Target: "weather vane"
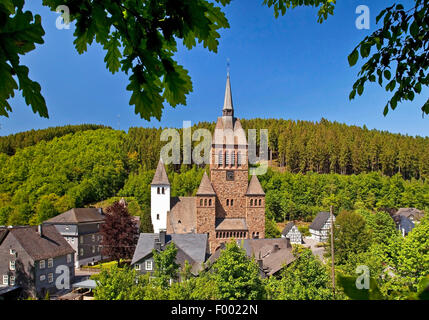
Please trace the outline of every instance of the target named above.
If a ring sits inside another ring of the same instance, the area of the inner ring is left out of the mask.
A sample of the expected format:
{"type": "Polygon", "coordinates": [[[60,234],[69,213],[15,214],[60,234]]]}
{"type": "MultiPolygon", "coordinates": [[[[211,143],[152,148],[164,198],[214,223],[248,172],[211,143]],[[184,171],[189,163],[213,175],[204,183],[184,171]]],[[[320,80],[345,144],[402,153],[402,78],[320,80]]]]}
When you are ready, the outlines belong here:
{"type": "Polygon", "coordinates": [[[230,69],[230,60],[231,59],[227,58],[227,74],[229,77],[230,69]]]}

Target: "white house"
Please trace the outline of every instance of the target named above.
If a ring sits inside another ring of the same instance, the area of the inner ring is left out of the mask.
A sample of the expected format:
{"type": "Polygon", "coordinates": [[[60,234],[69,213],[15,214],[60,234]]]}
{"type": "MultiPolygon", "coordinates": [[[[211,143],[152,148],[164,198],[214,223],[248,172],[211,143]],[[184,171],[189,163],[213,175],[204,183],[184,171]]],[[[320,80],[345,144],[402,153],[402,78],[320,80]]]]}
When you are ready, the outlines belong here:
{"type": "Polygon", "coordinates": [[[170,210],[170,184],[162,159],[160,159],[153,179],[151,183],[151,218],[154,230],[154,233],[158,233],[162,230],[167,230],[167,214],[170,210]]]}
{"type": "Polygon", "coordinates": [[[294,222],[289,222],[285,227],[282,232],[282,238],[288,238],[292,244],[302,244],[302,235],[300,231],[298,229],[294,222]]]}
{"type": "MultiPolygon", "coordinates": [[[[328,237],[330,233],[331,224],[330,213],[328,212],[320,212],[309,227],[309,230],[311,234],[311,238],[319,242],[324,242],[328,241],[328,237]]],[[[335,222],[335,216],[333,216],[333,222],[335,222]]]]}

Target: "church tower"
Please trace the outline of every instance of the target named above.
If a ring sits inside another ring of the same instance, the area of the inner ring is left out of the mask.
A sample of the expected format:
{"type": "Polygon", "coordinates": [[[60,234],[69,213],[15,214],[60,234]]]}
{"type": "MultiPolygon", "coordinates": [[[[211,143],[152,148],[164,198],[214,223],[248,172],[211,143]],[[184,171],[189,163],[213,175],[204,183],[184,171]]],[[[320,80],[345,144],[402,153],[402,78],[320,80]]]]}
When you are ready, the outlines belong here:
{"type": "Polygon", "coordinates": [[[158,163],[156,171],[153,179],[151,183],[151,218],[154,230],[154,233],[159,233],[160,230],[167,230],[167,214],[170,209],[170,183],[162,159],[160,159],[158,163]]]}

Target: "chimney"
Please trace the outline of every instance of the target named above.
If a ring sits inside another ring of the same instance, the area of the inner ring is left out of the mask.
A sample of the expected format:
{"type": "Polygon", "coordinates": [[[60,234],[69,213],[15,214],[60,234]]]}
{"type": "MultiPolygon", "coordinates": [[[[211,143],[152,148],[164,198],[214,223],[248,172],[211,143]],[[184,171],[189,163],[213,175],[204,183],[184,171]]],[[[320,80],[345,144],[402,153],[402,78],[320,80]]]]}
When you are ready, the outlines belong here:
{"type": "Polygon", "coordinates": [[[159,240],[162,246],[164,246],[166,242],[166,230],[161,229],[159,232],[159,240]]]}
{"type": "Polygon", "coordinates": [[[38,227],[38,233],[40,237],[43,237],[43,228],[42,224],[39,224],[38,227]]]}
{"type": "Polygon", "coordinates": [[[258,265],[261,271],[263,271],[263,261],[261,257],[261,252],[259,252],[259,256],[257,260],[258,265]]]}
{"type": "Polygon", "coordinates": [[[161,242],[157,239],[155,239],[154,248],[156,250],[161,251],[161,242]]]}
{"type": "Polygon", "coordinates": [[[273,251],[272,250],[273,253],[279,251],[277,250],[281,250],[280,249],[278,244],[274,244],[273,251]]]}

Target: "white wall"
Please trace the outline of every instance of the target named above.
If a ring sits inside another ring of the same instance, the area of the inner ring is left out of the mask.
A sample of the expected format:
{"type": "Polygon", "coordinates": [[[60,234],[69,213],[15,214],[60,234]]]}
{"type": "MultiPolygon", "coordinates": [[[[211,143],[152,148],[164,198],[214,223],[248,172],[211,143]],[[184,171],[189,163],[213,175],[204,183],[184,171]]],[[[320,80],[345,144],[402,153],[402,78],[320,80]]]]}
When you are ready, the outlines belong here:
{"type": "Polygon", "coordinates": [[[154,229],[154,233],[159,233],[160,229],[167,230],[167,213],[170,209],[170,187],[165,185],[151,185],[151,214],[152,222],[154,229]],[[157,188],[159,187],[161,191],[160,195],[157,192],[157,188]],[[162,188],[165,190],[165,194],[162,194],[162,188]],[[159,213],[159,220],[156,218],[159,213]]]}

